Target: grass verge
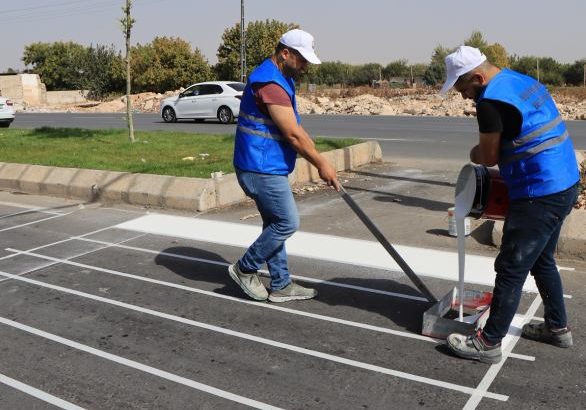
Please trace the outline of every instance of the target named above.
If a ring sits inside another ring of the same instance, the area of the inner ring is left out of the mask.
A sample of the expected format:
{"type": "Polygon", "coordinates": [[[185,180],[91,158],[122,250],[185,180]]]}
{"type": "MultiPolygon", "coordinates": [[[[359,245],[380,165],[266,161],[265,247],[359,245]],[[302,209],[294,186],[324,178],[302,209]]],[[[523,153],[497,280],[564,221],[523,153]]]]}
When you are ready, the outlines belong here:
{"type": "MultiPolygon", "coordinates": [[[[234,139],[233,135],[212,135],[181,132],[141,131],[135,132],[136,143],[130,143],[125,129],[92,130],[88,129],[42,127],[35,129],[0,129],[0,162],[19,163],[63,167],[80,168],[203,178],[209,178],[211,172],[221,171],[225,173],[233,172],[232,160],[234,139]]],[[[317,138],[316,148],[321,152],[346,147],[361,142],[355,139],[329,139],[317,138]]]]}

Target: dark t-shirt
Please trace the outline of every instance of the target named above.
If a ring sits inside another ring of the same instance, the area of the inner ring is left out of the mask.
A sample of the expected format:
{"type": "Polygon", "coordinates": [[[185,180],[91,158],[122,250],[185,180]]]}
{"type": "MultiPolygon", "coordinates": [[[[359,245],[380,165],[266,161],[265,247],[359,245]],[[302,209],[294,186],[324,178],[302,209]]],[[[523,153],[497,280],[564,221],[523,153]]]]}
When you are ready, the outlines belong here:
{"type": "Polygon", "coordinates": [[[515,138],[520,134],[522,123],[522,117],[520,111],[512,105],[500,101],[485,99],[478,102],[476,106],[478,124],[480,133],[501,133],[501,137],[506,140],[511,140],[515,138]]]}
{"type": "Polygon", "coordinates": [[[282,87],[275,83],[268,83],[264,84],[256,85],[253,88],[257,105],[260,111],[267,116],[269,115],[267,107],[268,104],[273,104],[283,106],[292,106],[291,100],[287,92],[282,87]]]}

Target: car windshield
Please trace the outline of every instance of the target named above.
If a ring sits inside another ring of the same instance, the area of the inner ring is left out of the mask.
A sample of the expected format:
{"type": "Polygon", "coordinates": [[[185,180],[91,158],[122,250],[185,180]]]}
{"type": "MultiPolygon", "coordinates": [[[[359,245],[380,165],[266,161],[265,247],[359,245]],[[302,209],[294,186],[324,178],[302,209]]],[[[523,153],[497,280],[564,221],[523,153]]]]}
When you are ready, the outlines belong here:
{"type": "Polygon", "coordinates": [[[240,82],[235,82],[237,83],[231,83],[227,84],[229,87],[237,91],[243,91],[245,87],[245,84],[240,82]]]}

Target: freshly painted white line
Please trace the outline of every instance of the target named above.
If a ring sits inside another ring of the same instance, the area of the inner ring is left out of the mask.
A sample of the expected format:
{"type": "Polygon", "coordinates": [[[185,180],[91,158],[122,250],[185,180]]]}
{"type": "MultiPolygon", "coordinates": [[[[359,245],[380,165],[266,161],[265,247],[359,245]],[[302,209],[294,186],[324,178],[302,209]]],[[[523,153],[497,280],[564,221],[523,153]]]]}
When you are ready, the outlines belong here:
{"type": "Polygon", "coordinates": [[[278,410],[279,408],[254,400],[241,396],[189,379],[119,356],[111,354],[47,332],[1,317],[0,318],[0,323],[29,333],[70,347],[114,362],[168,380],[235,402],[259,409],[274,410],[278,410]]]}
{"type": "MultiPolygon", "coordinates": [[[[376,289],[347,284],[340,283],[298,275],[290,275],[294,279],[301,280],[307,282],[344,288],[365,292],[393,297],[419,301],[428,302],[427,298],[403,294],[376,289]]],[[[143,248],[124,245],[112,245],[115,247],[147,253],[164,256],[204,263],[222,266],[229,266],[229,263],[200,258],[193,257],[172,253],[161,251],[155,251],[143,248]]],[[[102,243],[110,243],[86,238],[77,237],[77,239],[84,241],[102,243]]],[[[260,269],[258,272],[262,275],[260,276],[270,277],[269,271],[260,269]]]]}
{"type": "MultiPolygon", "coordinates": [[[[70,237],[66,239],[61,240],[50,243],[27,250],[28,251],[33,251],[53,246],[59,244],[67,242],[104,231],[115,228],[117,226],[115,225],[110,226],[89,232],[80,236],[70,237]]],[[[19,255],[19,253],[14,253],[14,254],[3,256],[5,257],[0,257],[0,260],[9,259],[15,257],[19,255]]]]}
{"type": "MultiPolygon", "coordinates": [[[[59,212],[55,211],[50,211],[55,208],[48,207],[40,208],[39,207],[30,205],[10,202],[2,201],[0,201],[0,205],[3,205],[16,208],[26,209],[29,211],[34,211],[52,214],[59,214],[59,212]]],[[[74,206],[76,205],[72,205],[70,206],[74,206]]]]}
{"type": "MultiPolygon", "coordinates": [[[[78,296],[135,311],[185,324],[223,334],[306,355],[354,367],[421,383],[469,394],[475,392],[474,388],[441,381],[408,373],[349,359],[268,339],[196,321],[138,306],[58,286],[14,275],[0,270],[0,275],[24,282],[78,296]]],[[[494,393],[486,392],[485,397],[503,401],[508,400],[508,396],[494,393]]]]}
{"type": "Polygon", "coordinates": [[[0,219],[10,218],[16,216],[33,213],[35,212],[40,213],[44,213],[54,215],[61,215],[63,214],[59,212],[55,212],[41,211],[41,208],[33,208],[33,209],[17,212],[10,214],[0,216],[0,219]]]}
{"type": "Polygon", "coordinates": [[[28,395],[32,396],[45,402],[53,405],[62,409],[71,410],[83,410],[83,408],[61,399],[43,391],[30,386],[4,375],[0,373],[0,383],[7,385],[28,395]]]}
{"type": "Polygon", "coordinates": [[[531,356],[514,353],[509,353],[509,356],[507,357],[511,358],[528,361],[534,361],[536,360],[535,356],[531,356]]]}
{"type": "Polygon", "coordinates": [[[513,322],[517,321],[516,326],[511,326],[508,334],[505,339],[509,338],[506,344],[504,339],[503,342],[503,358],[499,363],[491,365],[489,369],[464,407],[463,410],[474,410],[486,395],[490,386],[495,379],[498,373],[501,369],[510,353],[519,339],[520,338],[522,325],[528,322],[532,318],[539,307],[541,300],[539,294],[534,300],[527,311],[524,316],[516,316],[513,322]]]}
{"type": "MultiPolygon", "coordinates": [[[[119,224],[117,228],[168,236],[248,248],[260,234],[261,228],[257,226],[159,214],[150,214],[119,224]]],[[[297,232],[287,242],[287,254],[308,258],[331,261],[400,272],[400,268],[391,257],[378,242],[303,232],[297,232]]],[[[439,278],[452,281],[458,281],[457,253],[397,245],[396,250],[418,275],[439,278]]],[[[494,267],[494,258],[467,254],[465,282],[493,286],[495,276],[494,267]]],[[[524,291],[537,292],[534,279],[526,280],[524,291]]]]}
{"type": "Polygon", "coordinates": [[[73,212],[69,212],[69,213],[60,214],[34,221],[14,226],[2,229],[0,229],[0,232],[3,232],[20,228],[26,226],[42,222],[56,218],[62,217],[70,214],[73,212]]]}
{"type": "MultiPolygon", "coordinates": [[[[83,256],[111,247],[115,245],[114,243],[110,244],[104,244],[102,247],[71,256],[66,259],[56,259],[48,263],[28,269],[17,274],[17,276],[21,276],[42,269],[44,269],[57,264],[62,263],[70,259],[77,258],[83,256]]],[[[147,234],[141,234],[132,238],[126,239],[118,243],[123,243],[127,241],[136,239],[147,234]]],[[[20,254],[35,255],[34,253],[15,251],[15,255],[16,254],[20,254]]],[[[5,281],[9,281],[9,278],[0,279],[0,283],[5,281]]],[[[15,250],[9,250],[9,251],[13,251],[15,250]]]]}
{"type": "MultiPolygon", "coordinates": [[[[135,275],[114,270],[76,262],[64,259],[60,259],[35,253],[29,252],[17,251],[23,254],[36,257],[47,260],[52,261],[51,265],[61,263],[110,274],[173,288],[213,297],[256,306],[262,308],[275,310],[292,314],[311,318],[345,325],[408,338],[438,343],[438,340],[425,336],[362,323],[337,318],[288,308],[271,304],[244,299],[230,296],[173,283],[135,275]]],[[[27,269],[27,274],[40,268],[27,269]]],[[[6,249],[11,252],[16,252],[16,250],[10,248],[6,249]]],[[[20,277],[23,273],[18,274],[20,277]]],[[[4,280],[10,280],[6,278],[4,280]]]]}

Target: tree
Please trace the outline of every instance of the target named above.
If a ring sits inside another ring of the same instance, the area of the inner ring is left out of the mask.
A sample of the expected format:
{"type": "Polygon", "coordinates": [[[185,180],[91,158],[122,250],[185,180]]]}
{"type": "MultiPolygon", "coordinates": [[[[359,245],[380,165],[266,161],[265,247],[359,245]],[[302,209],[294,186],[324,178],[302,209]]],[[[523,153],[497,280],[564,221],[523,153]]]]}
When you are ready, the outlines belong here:
{"type": "Polygon", "coordinates": [[[576,86],[580,86],[584,85],[584,72],[586,65],[586,57],[585,59],[577,60],[572,64],[568,65],[564,71],[563,76],[566,83],[572,85],[576,86]]]}
{"type": "Polygon", "coordinates": [[[473,31],[469,38],[464,41],[464,45],[477,48],[484,52],[483,50],[489,46],[488,42],[484,39],[483,34],[479,31],[473,31]]]}
{"type": "Polygon", "coordinates": [[[501,68],[509,66],[509,61],[507,51],[501,44],[497,43],[489,44],[484,38],[483,34],[479,31],[473,31],[469,38],[464,41],[465,45],[477,48],[486,55],[488,61],[496,66],[501,68]]]}
{"type": "Polygon", "coordinates": [[[87,48],[79,44],[71,42],[62,42],[46,43],[38,42],[26,46],[23,55],[22,61],[27,65],[32,65],[32,72],[38,74],[46,86],[48,90],[71,90],[76,89],[79,82],[81,66],[79,65],[84,61],[87,52],[87,48]]]}
{"type": "Polygon", "coordinates": [[[392,77],[410,77],[410,68],[406,59],[400,59],[402,60],[397,60],[389,63],[383,70],[383,76],[388,79],[392,77]]]}
{"type": "Polygon", "coordinates": [[[446,56],[450,54],[453,50],[447,48],[439,44],[434,50],[431,60],[430,64],[427,68],[423,75],[423,79],[425,83],[429,85],[434,86],[441,83],[446,80],[445,63],[444,61],[446,56]]]}
{"type": "Polygon", "coordinates": [[[135,22],[131,15],[132,0],[126,0],[126,5],[123,9],[124,15],[120,21],[122,25],[123,32],[125,36],[125,51],[126,73],[126,98],[127,118],[127,122],[129,133],[129,138],[132,143],[135,141],[134,132],[131,101],[130,97],[131,91],[131,57],[130,52],[131,30],[135,22]]]}
{"type": "Polygon", "coordinates": [[[183,39],[171,37],[156,37],[151,43],[134,47],[131,52],[133,63],[132,71],[133,85],[137,91],[146,91],[163,92],[188,86],[193,83],[210,80],[214,78],[212,71],[199,49],[192,50],[191,45],[183,39]]]}
{"type": "MultiPolygon", "coordinates": [[[[266,58],[271,56],[281,36],[287,31],[299,27],[298,24],[281,22],[277,20],[267,20],[263,21],[253,21],[248,23],[246,30],[246,41],[247,75],[266,58]]],[[[218,62],[215,68],[216,73],[219,79],[226,80],[240,80],[240,48],[241,44],[240,27],[240,23],[236,23],[233,27],[227,28],[222,35],[222,40],[217,53],[218,62]]]]}
{"type": "Polygon", "coordinates": [[[562,85],[564,82],[564,66],[552,58],[548,57],[542,58],[544,57],[526,56],[522,57],[514,56],[511,60],[511,68],[516,71],[520,72],[533,77],[545,84],[552,85],[562,85]]]}
{"type": "Polygon", "coordinates": [[[116,51],[113,45],[108,47],[103,45],[98,45],[89,47],[84,58],[80,63],[80,77],[77,88],[87,91],[87,97],[96,100],[101,100],[111,93],[124,90],[125,82],[124,62],[119,52],[116,51]]]}

